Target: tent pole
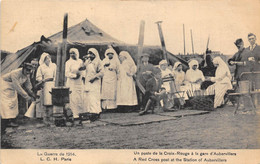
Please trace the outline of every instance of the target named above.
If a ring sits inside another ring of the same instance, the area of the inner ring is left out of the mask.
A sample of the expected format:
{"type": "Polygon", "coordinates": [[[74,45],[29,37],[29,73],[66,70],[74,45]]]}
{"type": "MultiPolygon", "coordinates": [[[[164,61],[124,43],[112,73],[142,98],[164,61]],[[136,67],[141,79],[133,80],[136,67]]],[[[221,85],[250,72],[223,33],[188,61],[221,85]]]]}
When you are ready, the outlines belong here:
{"type": "Polygon", "coordinates": [[[68,14],[66,13],[64,17],[63,32],[63,37],[62,44],[61,42],[58,46],[57,57],[57,63],[56,78],[55,87],[61,87],[65,85],[65,65],[67,54],[66,55],[67,49],[67,34],[68,18],[68,14]]]}
{"type": "Polygon", "coordinates": [[[58,44],[57,55],[56,63],[57,67],[56,74],[55,87],[57,87],[61,85],[60,82],[61,71],[60,67],[61,63],[61,44],[60,43],[58,44]]]}
{"type": "Polygon", "coordinates": [[[54,121],[56,126],[64,126],[66,123],[66,121],[64,117],[64,113],[63,111],[65,104],[69,102],[69,88],[65,88],[65,65],[67,54],[67,39],[68,19],[68,15],[67,12],[64,16],[63,29],[63,39],[61,45],[60,43],[58,47],[57,58],[57,65],[56,76],[57,78],[55,82],[55,86],[56,87],[52,88],[52,97],[53,109],[53,113],[54,121]]]}
{"type": "Polygon", "coordinates": [[[184,55],[186,55],[185,44],[185,27],[183,23],[183,35],[184,47],[184,55]]]}
{"type": "Polygon", "coordinates": [[[169,64],[169,61],[167,55],[166,47],[163,34],[161,26],[162,21],[156,21],[158,22],[154,22],[158,25],[158,28],[160,39],[163,52],[164,59],[168,62],[166,63],[169,64]]]}
{"type": "Polygon", "coordinates": [[[193,56],[194,54],[194,49],[193,40],[192,29],[190,30],[191,34],[191,38],[192,48],[193,56]]]}
{"type": "Polygon", "coordinates": [[[209,35],[208,38],[206,48],[206,52],[208,49],[210,37],[209,35]]]}
{"type": "Polygon", "coordinates": [[[206,47],[206,51],[204,56],[204,60],[206,60],[206,56],[208,49],[210,37],[209,35],[208,38],[206,47]]]}
{"type": "MultiPolygon", "coordinates": [[[[141,56],[143,52],[144,35],[145,23],[145,21],[142,20],[140,23],[139,36],[138,43],[138,47],[137,62],[137,74],[140,73],[141,56]]],[[[140,90],[144,95],[145,91],[145,90],[141,83],[140,84],[139,79],[135,78],[136,82],[136,84],[140,90]]]]}
{"type": "Polygon", "coordinates": [[[62,56],[61,71],[61,86],[64,86],[65,84],[65,64],[67,56],[67,37],[68,21],[68,15],[67,12],[64,16],[63,32],[63,36],[62,49],[62,56]]]}
{"type": "Polygon", "coordinates": [[[140,60],[143,50],[144,36],[145,21],[144,23],[143,19],[140,23],[139,35],[138,44],[138,51],[137,58],[137,62],[138,72],[139,70],[141,60],[140,62],[140,60]]]}

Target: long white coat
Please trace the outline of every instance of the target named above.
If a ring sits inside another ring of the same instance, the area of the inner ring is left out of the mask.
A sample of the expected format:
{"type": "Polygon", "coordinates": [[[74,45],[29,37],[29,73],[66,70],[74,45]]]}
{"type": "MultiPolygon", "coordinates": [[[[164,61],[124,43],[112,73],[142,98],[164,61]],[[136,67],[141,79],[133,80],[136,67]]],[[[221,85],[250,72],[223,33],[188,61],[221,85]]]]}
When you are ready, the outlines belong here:
{"type": "Polygon", "coordinates": [[[104,74],[102,82],[102,108],[105,109],[113,109],[117,107],[116,101],[117,87],[117,80],[119,72],[119,62],[117,53],[111,48],[108,48],[105,53],[105,57],[102,62],[104,64],[102,64],[104,68],[104,74]],[[113,59],[109,60],[107,54],[112,53],[114,54],[113,59]],[[105,67],[106,64],[109,64],[109,66],[105,67]]]}
{"type": "Polygon", "coordinates": [[[215,64],[218,64],[216,71],[216,73],[215,77],[212,77],[211,80],[212,81],[216,83],[214,84],[207,89],[207,90],[214,86],[215,89],[214,105],[214,109],[215,108],[223,104],[224,100],[224,96],[226,92],[228,89],[232,89],[232,86],[231,81],[232,77],[229,69],[226,63],[219,57],[215,57],[213,60],[214,65],[215,64]]]}
{"type": "Polygon", "coordinates": [[[82,65],[83,67],[83,62],[82,60],[78,58],[79,54],[77,49],[74,48],[69,51],[74,51],[76,54],[76,60],[70,58],[66,63],[65,66],[65,76],[67,77],[66,86],[70,88],[70,91],[72,91],[70,95],[70,107],[73,113],[73,117],[76,118],[78,118],[80,113],[82,112],[83,92],[83,84],[81,72],[79,69],[82,65]],[[80,74],[80,77],[76,79],[73,78],[77,77],[77,74],[80,74]]]}
{"type": "Polygon", "coordinates": [[[101,109],[101,79],[103,76],[103,67],[102,67],[98,51],[96,49],[92,48],[91,48],[87,51],[89,52],[90,51],[95,54],[96,58],[92,61],[89,60],[85,61],[84,65],[86,66],[85,75],[85,80],[83,96],[83,112],[99,114],[102,110],[101,109]],[[90,80],[96,77],[97,79],[93,82],[91,84],[90,80]]]}
{"type": "Polygon", "coordinates": [[[44,53],[41,55],[40,64],[40,65],[37,70],[36,76],[36,80],[39,81],[40,81],[52,78],[54,80],[46,82],[45,81],[43,89],[40,91],[41,101],[42,105],[52,105],[52,101],[51,97],[52,97],[50,93],[49,93],[54,86],[54,82],[56,75],[56,71],[57,65],[51,62],[50,63],[48,67],[44,62],[45,58],[50,54],[44,53]]]}
{"type": "Polygon", "coordinates": [[[135,83],[133,77],[137,70],[136,66],[134,62],[128,52],[124,51],[121,51],[118,57],[123,56],[126,58],[119,66],[119,75],[117,85],[117,105],[123,105],[132,106],[137,105],[137,97],[135,83]]]}

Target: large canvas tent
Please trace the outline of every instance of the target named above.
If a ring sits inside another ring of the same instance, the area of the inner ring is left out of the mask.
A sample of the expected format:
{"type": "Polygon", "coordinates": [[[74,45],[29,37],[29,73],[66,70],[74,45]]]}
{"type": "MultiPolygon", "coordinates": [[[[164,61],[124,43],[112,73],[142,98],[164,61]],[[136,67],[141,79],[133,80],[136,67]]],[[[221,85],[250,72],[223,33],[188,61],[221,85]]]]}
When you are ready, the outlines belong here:
{"type": "MultiPolygon", "coordinates": [[[[100,54],[100,58],[103,59],[105,50],[110,46],[114,47],[114,48],[118,53],[123,50],[127,50],[136,62],[137,56],[137,45],[130,45],[118,40],[114,38],[97,27],[88,20],[87,19],[82,22],[69,28],[68,29],[68,49],[72,47],[78,48],[80,53],[80,57],[86,54],[87,50],[92,47],[96,48],[100,54]]],[[[47,38],[42,36],[40,41],[32,44],[20,50],[15,53],[7,55],[1,58],[1,75],[9,72],[20,67],[23,62],[29,62],[33,58],[40,58],[40,55],[44,52],[48,52],[52,57],[53,62],[57,62],[56,61],[57,48],[58,44],[62,42],[62,31],[61,31],[47,38]]],[[[149,53],[151,56],[150,61],[154,64],[158,64],[161,59],[163,59],[163,52],[159,46],[144,46],[143,51],[149,53]]],[[[185,68],[187,68],[187,62],[176,56],[168,52],[169,61],[172,66],[175,61],[181,61],[184,65],[185,68]]]]}

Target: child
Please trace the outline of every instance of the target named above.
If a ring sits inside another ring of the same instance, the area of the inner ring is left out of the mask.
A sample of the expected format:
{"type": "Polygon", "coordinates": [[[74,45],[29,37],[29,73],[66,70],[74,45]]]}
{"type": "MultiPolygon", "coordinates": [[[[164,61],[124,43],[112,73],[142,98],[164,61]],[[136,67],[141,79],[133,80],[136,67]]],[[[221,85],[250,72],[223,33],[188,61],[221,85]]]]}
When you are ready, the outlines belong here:
{"type": "Polygon", "coordinates": [[[170,109],[171,108],[174,106],[174,102],[172,93],[174,92],[173,77],[172,72],[169,68],[166,60],[161,60],[159,63],[160,68],[162,76],[161,76],[163,84],[162,85],[163,88],[165,88],[167,96],[167,103],[163,105],[170,109]]]}

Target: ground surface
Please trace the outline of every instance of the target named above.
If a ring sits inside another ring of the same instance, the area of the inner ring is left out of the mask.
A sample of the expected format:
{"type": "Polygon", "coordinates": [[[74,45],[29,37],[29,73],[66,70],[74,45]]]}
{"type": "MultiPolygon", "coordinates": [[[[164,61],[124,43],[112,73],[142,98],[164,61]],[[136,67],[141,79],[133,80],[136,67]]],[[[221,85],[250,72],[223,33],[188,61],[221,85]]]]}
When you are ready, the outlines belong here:
{"type": "Polygon", "coordinates": [[[131,113],[104,113],[101,117],[101,121],[97,121],[93,123],[85,124],[81,127],[37,127],[34,125],[25,125],[15,129],[8,128],[6,134],[2,136],[2,148],[42,149],[147,149],[145,148],[152,149],[207,149],[251,149],[260,148],[258,141],[259,141],[259,112],[256,115],[252,114],[241,114],[233,115],[234,107],[229,106],[221,109],[216,110],[207,114],[181,117],[177,119],[140,125],[128,126],[113,125],[102,121],[102,119],[112,118],[139,117],[143,117],[131,113]]]}

